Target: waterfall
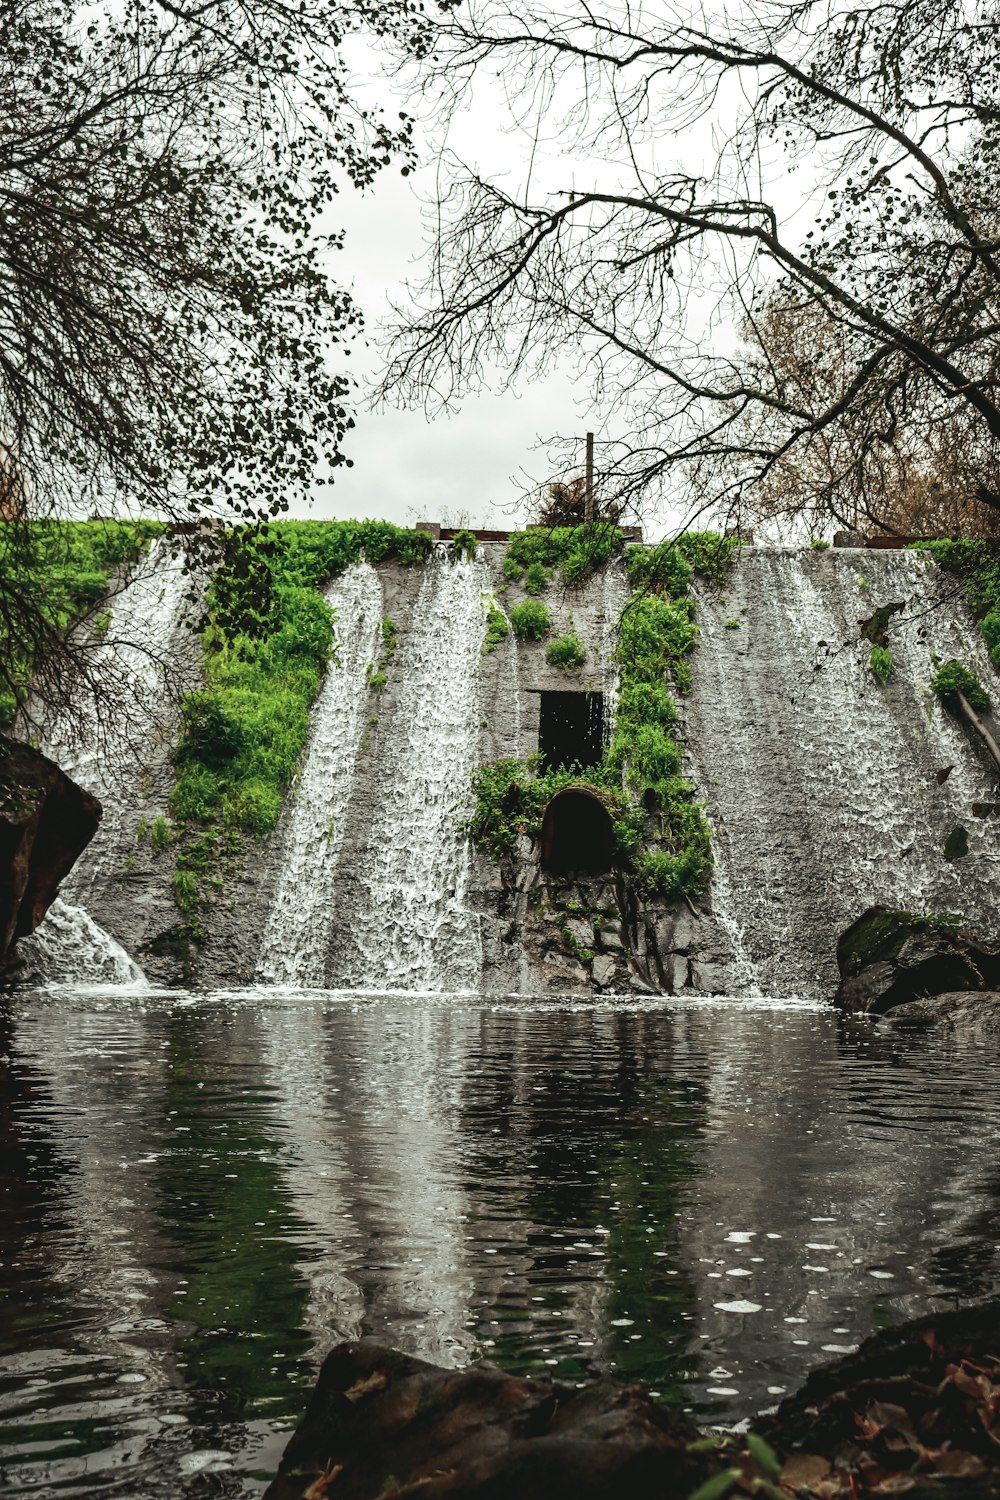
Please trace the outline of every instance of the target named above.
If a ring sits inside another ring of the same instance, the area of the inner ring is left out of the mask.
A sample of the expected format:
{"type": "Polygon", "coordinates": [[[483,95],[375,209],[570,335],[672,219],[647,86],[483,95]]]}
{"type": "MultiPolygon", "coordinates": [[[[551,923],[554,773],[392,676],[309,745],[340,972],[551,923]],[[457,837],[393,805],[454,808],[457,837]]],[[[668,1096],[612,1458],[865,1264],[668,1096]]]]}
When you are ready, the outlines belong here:
{"type": "Polygon", "coordinates": [[[599,658],[601,677],[605,685],[603,711],[605,743],[610,743],[613,736],[620,680],[620,675],[615,657],[620,619],[628,600],[628,589],[624,565],[619,561],[611,561],[604,570],[602,585],[602,606],[603,626],[600,639],[599,658]]]}
{"type": "Polygon", "coordinates": [[[28,981],[43,984],[82,985],[103,984],[145,989],[149,985],[142,971],[115,940],[94,921],[84,909],[57,898],[34,933],[18,944],[18,957],[26,961],[28,981]]]}
{"type": "Polygon", "coordinates": [[[160,746],[165,753],[172,716],[167,677],[172,661],[172,639],[184,611],[190,581],[167,539],[157,539],[120,591],[108,600],[112,616],[102,644],[94,650],[86,693],[70,712],[44,728],[42,749],[78,783],[101,799],[105,811],[97,834],[73,870],[66,887],[78,895],[117,872],[123,840],[133,842],[126,825],[143,799],[141,788],[160,746]]]}
{"type": "Polygon", "coordinates": [[[482,599],[489,582],[483,562],[453,561],[437,554],[426,566],[408,629],[401,634],[391,672],[396,694],[393,709],[377,740],[380,765],[367,828],[353,851],[354,881],[352,899],[345,903],[333,938],[332,975],[335,983],[377,990],[403,988],[441,991],[476,987],[482,965],[478,923],[465,904],[470,862],[468,842],[459,827],[468,792],[468,776],[477,758],[480,714],[478,676],[484,624],[482,599]]]}
{"type": "Polygon", "coordinates": [[[767,993],[828,994],[836,981],[835,946],[838,933],[870,903],[957,912],[990,931],[995,925],[995,898],[1000,862],[992,820],[974,815],[971,804],[995,797],[996,770],[931,694],[932,655],[966,661],[995,693],[996,678],[965,605],[941,604],[942,576],[917,553],[754,549],[745,552],[721,590],[701,589],[689,720],[694,782],[708,804],[720,877],[712,892],[717,915],[744,946],[743,963],[736,954],[730,978],[734,993],[748,987],[747,967],[767,993]],[[892,678],[880,685],[868,666],[870,642],[859,640],[859,626],[877,607],[898,601],[906,606],[891,622],[892,678]],[[961,860],[944,859],[944,842],[956,824],[968,829],[969,854],[961,860]],[[936,773],[953,768],[941,783],[936,773]]]}
{"type": "Polygon", "coordinates": [[[326,599],[336,612],[336,658],[331,662],[313,712],[313,725],[302,773],[295,788],[281,853],[280,872],[258,964],[257,977],[272,983],[320,986],[324,983],[326,956],[336,909],[336,873],[343,840],[357,757],[367,718],[366,668],[377,660],[383,602],[381,584],[375,569],[365,563],[352,566],[326,590],[326,599]]]}

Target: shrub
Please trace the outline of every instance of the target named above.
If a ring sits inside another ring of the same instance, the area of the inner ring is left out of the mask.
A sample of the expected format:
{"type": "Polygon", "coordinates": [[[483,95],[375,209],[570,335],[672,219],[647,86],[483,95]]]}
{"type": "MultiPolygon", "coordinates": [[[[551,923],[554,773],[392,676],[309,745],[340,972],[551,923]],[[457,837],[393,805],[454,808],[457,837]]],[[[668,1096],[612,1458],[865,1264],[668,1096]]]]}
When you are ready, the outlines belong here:
{"type": "Polygon", "coordinates": [[[186,767],[175,783],[170,796],[170,810],[175,819],[181,822],[205,823],[214,819],[220,809],[222,789],[219,777],[206,767],[195,764],[186,767]]]}
{"type": "Polygon", "coordinates": [[[571,632],[552,641],[546,649],[546,662],[563,670],[577,672],[581,670],[586,660],[586,649],[576,633],[571,632]]]}
{"type": "Polygon", "coordinates": [[[828,549],[831,545],[829,541],[821,538],[813,538],[810,543],[812,550],[823,550],[828,549]]]}
{"type": "Polygon", "coordinates": [[[524,579],[527,588],[527,574],[531,571],[532,582],[529,592],[540,592],[547,582],[552,569],[561,565],[563,582],[570,587],[580,583],[596,570],[604,565],[623,548],[623,535],[617,526],[601,522],[589,526],[561,527],[531,527],[510,536],[503,575],[510,580],[524,579]]]}
{"type": "Polygon", "coordinates": [[[213,770],[222,770],[246,748],[248,731],[246,725],[222,693],[207,689],[186,694],[181,706],[183,733],[176,754],[178,764],[198,763],[213,770]]]}
{"type": "Polygon", "coordinates": [[[533,600],[529,600],[513,607],[510,613],[510,624],[518,639],[537,641],[542,639],[551,629],[551,618],[545,605],[533,600]]]}
{"type": "Polygon", "coordinates": [[[242,782],[227,795],[225,811],[230,819],[240,827],[262,837],[273,829],[279,818],[282,806],[281,787],[274,780],[257,777],[242,782]]]}
{"type": "Polygon", "coordinates": [[[693,572],[692,567],[674,543],[665,542],[650,550],[640,546],[630,548],[626,554],[626,568],[629,581],[634,589],[657,588],[672,596],[683,596],[690,584],[693,572]]]}
{"type": "Polygon", "coordinates": [[[510,628],[508,621],[504,613],[494,603],[488,607],[486,629],[481,655],[488,655],[508,636],[510,628]]]}
{"type": "Polygon", "coordinates": [[[951,660],[939,667],[931,683],[931,689],[948,708],[958,707],[958,694],[962,693],[971,707],[978,711],[987,711],[990,705],[989,696],[974,673],[957,660],[951,660]]]}
{"type": "Polygon", "coordinates": [[[170,828],[166,818],[159,816],[154,819],[150,829],[150,841],[153,849],[159,851],[165,850],[170,845],[170,828]]]}
{"type": "Polygon", "coordinates": [[[454,559],[460,559],[464,558],[471,561],[475,560],[478,550],[479,542],[472,530],[463,529],[456,532],[452,540],[452,554],[454,559]]]}
{"type": "Polygon", "coordinates": [[[171,881],[171,888],[174,899],[179,909],[186,915],[190,915],[197,904],[199,896],[199,885],[196,875],[187,869],[177,869],[174,874],[171,881]]]}
{"type": "Polygon", "coordinates": [[[879,682],[886,682],[892,673],[893,663],[891,649],[882,647],[876,644],[872,646],[869,661],[870,668],[873,674],[879,682]]]}
{"type": "Polygon", "coordinates": [[[712,861],[707,841],[703,844],[699,841],[688,846],[675,855],[661,851],[651,851],[644,855],[637,868],[635,878],[637,890],[646,898],[673,899],[683,895],[696,895],[704,890],[711,873],[712,861]]]}
{"type": "Polygon", "coordinates": [[[534,596],[542,594],[548,585],[550,576],[549,571],[541,562],[537,561],[530,564],[525,570],[523,580],[523,585],[527,593],[534,596]]]}

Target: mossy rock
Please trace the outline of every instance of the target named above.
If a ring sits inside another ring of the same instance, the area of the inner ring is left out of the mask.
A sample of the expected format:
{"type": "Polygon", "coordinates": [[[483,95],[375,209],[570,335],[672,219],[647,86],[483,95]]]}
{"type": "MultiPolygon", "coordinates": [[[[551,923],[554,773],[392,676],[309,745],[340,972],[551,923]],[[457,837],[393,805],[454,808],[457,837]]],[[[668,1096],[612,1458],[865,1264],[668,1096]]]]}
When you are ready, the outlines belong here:
{"type": "Polygon", "coordinates": [[[875,905],[842,933],[836,948],[841,980],[836,999],[845,1011],[880,1014],[904,1003],[951,991],[972,991],[993,988],[1000,977],[1000,951],[993,945],[973,937],[963,927],[961,918],[949,915],[925,915],[875,905]]]}

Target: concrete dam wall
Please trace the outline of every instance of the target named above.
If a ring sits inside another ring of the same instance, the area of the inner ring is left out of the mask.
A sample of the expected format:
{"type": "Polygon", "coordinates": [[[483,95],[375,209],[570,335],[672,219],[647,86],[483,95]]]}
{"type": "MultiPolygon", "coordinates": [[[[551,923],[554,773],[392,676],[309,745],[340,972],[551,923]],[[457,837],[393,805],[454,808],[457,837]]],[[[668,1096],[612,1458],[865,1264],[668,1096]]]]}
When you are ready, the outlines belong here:
{"type": "Polygon", "coordinates": [[[144,722],[106,727],[99,756],[93,731],[53,724],[45,748],[108,806],[104,828],[67,883],[51,933],[41,928],[35,965],[51,976],[127,980],[122,965],[137,964],[155,982],[447,992],[528,993],[642,990],[697,994],[829,994],[836,980],[837,932],[875,901],[961,914],[988,932],[994,931],[998,871],[997,767],[929,691],[935,656],[972,665],[991,693],[998,686],[975,625],[954,584],[922,555],[906,552],[745,548],[724,584],[698,583],[691,693],[678,699],[686,772],[711,821],[715,870],[704,897],[657,904],[636,900],[618,870],[543,869],[542,839],[521,837],[511,858],[499,863],[471,846],[461,827],[470,810],[469,774],[482,763],[525,757],[575,734],[600,740],[614,717],[616,629],[630,592],[621,557],[571,589],[553,577],[544,595],[556,634],[572,629],[587,648],[583,669],[568,673],[546,662],[545,643],[508,636],[483,655],[488,610],[509,611],[527,597],[520,583],[504,579],[504,544],[484,543],[473,560],[455,560],[443,546],[422,566],[356,563],[327,586],[339,647],[314,704],[307,747],[273,835],[233,855],[199,914],[199,942],[184,938],[171,892],[172,854],[142,835],[167,810],[176,688],[199,685],[199,659],[183,620],[191,608],[175,557],[155,547],[137,580],[115,601],[109,636],[153,635],[174,681],[141,663],[144,722]],[[878,607],[899,604],[892,621],[893,674],[884,684],[873,676],[859,627],[878,607]],[[392,658],[383,660],[383,620],[394,625],[392,658]],[[88,958],[81,973],[79,928],[86,921],[88,958]],[[95,923],[112,948],[95,950],[95,923]]]}

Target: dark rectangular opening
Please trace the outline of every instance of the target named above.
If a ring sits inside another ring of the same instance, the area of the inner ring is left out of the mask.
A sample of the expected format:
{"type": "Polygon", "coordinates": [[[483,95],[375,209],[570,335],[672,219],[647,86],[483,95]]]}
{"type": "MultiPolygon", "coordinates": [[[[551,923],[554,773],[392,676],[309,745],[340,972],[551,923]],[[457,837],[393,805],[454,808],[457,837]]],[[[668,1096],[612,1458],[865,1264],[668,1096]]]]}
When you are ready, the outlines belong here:
{"type": "Polygon", "coordinates": [[[577,767],[581,769],[596,766],[601,760],[604,743],[604,694],[599,692],[554,692],[542,691],[540,696],[539,748],[543,770],[577,767]]]}

